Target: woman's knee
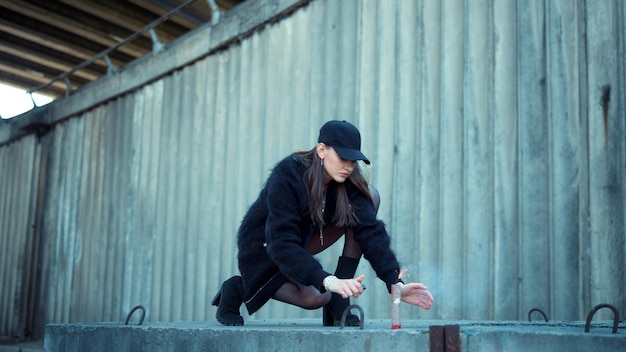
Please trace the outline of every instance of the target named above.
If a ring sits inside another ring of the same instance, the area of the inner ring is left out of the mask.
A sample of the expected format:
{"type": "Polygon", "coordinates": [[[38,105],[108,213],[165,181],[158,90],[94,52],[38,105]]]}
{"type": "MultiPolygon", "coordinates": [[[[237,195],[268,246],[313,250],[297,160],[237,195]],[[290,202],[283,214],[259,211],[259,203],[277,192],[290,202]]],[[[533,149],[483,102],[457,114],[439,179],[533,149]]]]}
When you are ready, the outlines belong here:
{"type": "Polygon", "coordinates": [[[313,309],[317,309],[322,307],[329,303],[331,298],[331,293],[321,293],[315,289],[316,293],[308,292],[304,294],[301,300],[301,308],[313,310],[313,309]]]}
{"type": "Polygon", "coordinates": [[[273,296],[274,299],[306,309],[316,309],[322,307],[330,302],[331,297],[331,293],[322,293],[314,287],[297,284],[293,282],[285,282],[273,296]]]}

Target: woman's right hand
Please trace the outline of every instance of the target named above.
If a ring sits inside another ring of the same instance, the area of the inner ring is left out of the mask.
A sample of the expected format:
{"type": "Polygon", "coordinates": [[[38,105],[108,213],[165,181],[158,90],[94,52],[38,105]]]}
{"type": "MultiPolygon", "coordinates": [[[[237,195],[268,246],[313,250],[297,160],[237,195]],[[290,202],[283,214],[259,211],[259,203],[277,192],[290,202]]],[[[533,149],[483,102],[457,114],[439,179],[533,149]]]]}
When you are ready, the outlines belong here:
{"type": "Polygon", "coordinates": [[[419,306],[427,310],[430,309],[434,301],[434,299],[428,288],[424,285],[420,283],[409,283],[407,284],[401,285],[401,299],[402,301],[410,304],[419,306]]]}
{"type": "Polygon", "coordinates": [[[327,290],[338,294],[345,298],[352,297],[356,298],[363,293],[363,287],[361,283],[365,278],[364,274],[358,277],[353,279],[340,279],[336,278],[332,280],[328,286],[327,290]]]}

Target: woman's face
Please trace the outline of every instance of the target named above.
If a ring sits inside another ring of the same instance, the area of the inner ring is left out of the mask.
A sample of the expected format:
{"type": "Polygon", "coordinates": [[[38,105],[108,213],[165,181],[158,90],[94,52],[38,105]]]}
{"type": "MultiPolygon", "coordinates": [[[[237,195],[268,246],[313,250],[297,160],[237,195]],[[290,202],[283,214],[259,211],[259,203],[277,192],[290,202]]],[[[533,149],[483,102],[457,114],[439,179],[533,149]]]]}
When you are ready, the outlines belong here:
{"type": "Polygon", "coordinates": [[[339,155],[333,148],[322,143],[320,143],[317,149],[318,155],[323,161],[323,166],[325,171],[326,183],[328,183],[332,180],[339,183],[342,183],[346,181],[355,168],[356,162],[342,159],[339,155]]]}

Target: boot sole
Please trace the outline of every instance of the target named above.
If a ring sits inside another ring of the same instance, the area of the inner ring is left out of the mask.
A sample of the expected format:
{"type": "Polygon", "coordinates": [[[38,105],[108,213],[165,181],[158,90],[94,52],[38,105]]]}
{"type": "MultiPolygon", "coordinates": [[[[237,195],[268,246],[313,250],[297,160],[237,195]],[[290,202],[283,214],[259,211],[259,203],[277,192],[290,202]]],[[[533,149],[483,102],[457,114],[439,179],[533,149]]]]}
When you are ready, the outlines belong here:
{"type": "Polygon", "coordinates": [[[222,324],[228,326],[243,326],[245,322],[241,321],[233,321],[221,319],[221,318],[216,316],[216,319],[222,324]]]}

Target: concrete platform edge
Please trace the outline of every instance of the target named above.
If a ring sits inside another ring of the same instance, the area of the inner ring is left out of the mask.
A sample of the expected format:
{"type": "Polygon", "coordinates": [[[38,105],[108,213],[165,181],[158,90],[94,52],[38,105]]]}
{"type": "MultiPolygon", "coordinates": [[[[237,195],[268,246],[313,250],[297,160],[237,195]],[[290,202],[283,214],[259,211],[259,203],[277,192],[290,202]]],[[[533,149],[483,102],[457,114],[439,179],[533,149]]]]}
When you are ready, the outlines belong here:
{"type": "Polygon", "coordinates": [[[520,322],[420,321],[403,321],[402,330],[391,330],[388,320],[367,321],[363,330],[356,328],[322,327],[319,320],[261,320],[248,322],[242,327],[227,327],[214,322],[185,322],[147,323],[140,326],[136,325],[119,323],[49,324],[46,329],[44,351],[235,351],[343,351],[383,351],[391,349],[398,351],[429,351],[429,327],[437,325],[459,325],[461,329],[461,345],[463,351],[494,351],[498,350],[517,351],[537,350],[550,351],[588,351],[592,350],[613,351],[623,351],[626,344],[626,331],[621,326],[617,334],[610,334],[609,322],[594,322],[592,331],[584,334],[584,322],[552,322],[548,323],[520,322]]]}

